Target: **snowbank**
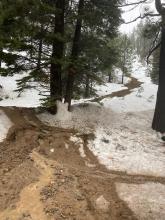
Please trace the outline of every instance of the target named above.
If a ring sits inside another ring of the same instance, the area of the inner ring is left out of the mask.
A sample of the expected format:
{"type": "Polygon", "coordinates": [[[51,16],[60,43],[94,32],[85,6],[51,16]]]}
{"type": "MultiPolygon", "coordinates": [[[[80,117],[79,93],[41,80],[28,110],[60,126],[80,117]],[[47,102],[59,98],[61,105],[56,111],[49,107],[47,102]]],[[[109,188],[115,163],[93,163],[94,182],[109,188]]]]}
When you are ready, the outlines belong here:
{"type": "Polygon", "coordinates": [[[2,110],[0,110],[0,142],[1,142],[5,139],[9,129],[12,125],[12,122],[10,120],[2,110]]]}

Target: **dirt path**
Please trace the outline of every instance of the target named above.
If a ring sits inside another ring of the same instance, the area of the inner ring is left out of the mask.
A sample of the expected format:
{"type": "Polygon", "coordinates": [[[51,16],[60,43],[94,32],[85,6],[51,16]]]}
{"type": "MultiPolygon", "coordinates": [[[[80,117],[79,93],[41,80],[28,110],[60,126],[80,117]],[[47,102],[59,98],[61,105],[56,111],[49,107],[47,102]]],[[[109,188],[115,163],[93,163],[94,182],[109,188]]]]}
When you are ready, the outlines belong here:
{"type": "MultiPolygon", "coordinates": [[[[124,172],[117,172],[108,170],[98,162],[97,158],[91,153],[87,146],[88,141],[93,138],[93,134],[83,135],[79,134],[74,130],[72,130],[49,127],[43,124],[37,119],[35,110],[31,109],[11,107],[0,107],[12,121],[13,126],[9,131],[6,139],[0,146],[0,220],[61,220],[65,219],[70,220],[120,220],[129,219],[134,220],[138,219],[129,207],[127,203],[121,200],[117,192],[116,185],[121,183],[132,184],[158,183],[165,184],[165,178],[157,178],[152,176],[136,175],[129,175],[124,172]],[[71,141],[74,135],[81,140],[81,143],[71,141]],[[80,148],[83,148],[85,156],[80,156],[80,148]]],[[[127,89],[91,100],[99,102],[103,99],[109,97],[121,97],[130,94],[132,89],[138,88],[142,83],[132,77],[132,81],[126,85],[127,89]]]]}
{"type": "Polygon", "coordinates": [[[113,220],[136,219],[136,217],[126,203],[119,198],[116,188],[116,183],[133,183],[140,184],[149,182],[165,184],[165,179],[147,176],[135,175],[129,175],[123,172],[116,172],[107,170],[104,166],[100,165],[96,157],[91,153],[87,147],[87,143],[89,139],[93,138],[93,134],[83,135],[77,134],[76,131],[50,127],[42,124],[36,117],[34,109],[16,108],[2,108],[12,121],[14,125],[9,132],[6,140],[0,144],[0,217],[1,220],[61,220],[65,219],[70,220],[113,220]],[[79,151],[80,145],[71,141],[70,137],[75,135],[82,140],[85,157],[81,157],[79,151]],[[101,198],[105,198],[101,205],[96,202],[101,198]]]}
{"type": "Polygon", "coordinates": [[[128,83],[124,85],[128,88],[115,92],[114,92],[110,94],[98,97],[99,98],[95,98],[91,100],[89,101],[91,102],[99,102],[106,98],[121,97],[123,97],[130,94],[131,93],[133,89],[140,87],[143,83],[139,81],[137,81],[139,80],[133,77],[129,77],[131,78],[131,81],[128,83]]]}

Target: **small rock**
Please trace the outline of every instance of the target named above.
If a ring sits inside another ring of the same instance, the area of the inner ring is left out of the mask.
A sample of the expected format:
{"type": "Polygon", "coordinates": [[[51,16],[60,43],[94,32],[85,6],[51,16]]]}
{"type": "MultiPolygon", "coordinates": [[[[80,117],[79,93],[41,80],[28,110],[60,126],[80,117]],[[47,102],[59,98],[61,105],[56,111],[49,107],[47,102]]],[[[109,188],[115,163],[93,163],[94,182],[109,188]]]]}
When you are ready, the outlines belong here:
{"type": "Polygon", "coordinates": [[[110,209],[109,208],[110,203],[105,199],[103,195],[101,196],[98,198],[97,197],[96,204],[96,208],[105,212],[106,212],[110,209]]]}
{"type": "Polygon", "coordinates": [[[51,148],[50,151],[52,153],[54,153],[54,148],[51,148]]]}

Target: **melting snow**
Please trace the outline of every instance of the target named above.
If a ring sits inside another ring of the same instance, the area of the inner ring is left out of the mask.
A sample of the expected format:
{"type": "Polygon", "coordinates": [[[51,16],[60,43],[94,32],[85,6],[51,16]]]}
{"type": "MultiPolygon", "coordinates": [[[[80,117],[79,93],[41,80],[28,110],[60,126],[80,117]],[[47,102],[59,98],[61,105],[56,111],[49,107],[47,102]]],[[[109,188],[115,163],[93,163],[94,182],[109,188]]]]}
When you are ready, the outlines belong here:
{"type": "Polygon", "coordinates": [[[98,96],[103,96],[108,94],[112,94],[110,93],[118,91],[128,88],[126,87],[125,86],[121,84],[111,83],[107,83],[103,85],[96,85],[95,88],[97,90],[96,93],[98,96]]]}
{"type": "Polygon", "coordinates": [[[79,152],[81,157],[84,158],[86,157],[86,154],[85,154],[83,142],[81,138],[76,136],[71,136],[70,139],[70,141],[74,142],[75,144],[79,145],[79,152]]]}
{"type": "MultiPolygon", "coordinates": [[[[44,97],[42,96],[41,96],[39,91],[33,88],[25,90],[25,91],[20,94],[18,93],[20,92],[15,91],[13,91],[17,89],[17,80],[21,79],[22,77],[28,75],[24,73],[25,74],[16,74],[13,76],[8,76],[6,77],[0,76],[0,84],[2,87],[0,90],[0,106],[9,106],[28,107],[37,107],[41,105],[41,101],[40,99],[44,97]]],[[[40,89],[43,93],[43,88],[41,88],[40,89]]],[[[39,85],[36,86],[40,87],[39,85]]]]}
{"type": "Polygon", "coordinates": [[[0,142],[4,140],[5,139],[9,129],[12,125],[12,123],[6,115],[1,109],[0,112],[0,142]]]}
{"type": "Polygon", "coordinates": [[[133,211],[139,220],[164,220],[165,218],[165,185],[159,183],[155,183],[147,182],[149,183],[135,185],[135,184],[116,183],[116,188],[120,198],[126,202],[131,210],[133,211]]]}
{"type": "Polygon", "coordinates": [[[110,108],[115,111],[118,112],[133,112],[149,110],[154,109],[156,98],[157,86],[152,84],[153,83],[144,83],[140,88],[136,89],[133,90],[132,93],[124,97],[119,98],[115,97],[113,99],[109,99],[107,98],[102,100],[103,105],[108,108],[110,108]]]}
{"type": "Polygon", "coordinates": [[[126,172],[130,174],[136,174],[147,175],[160,176],[165,177],[165,149],[163,145],[159,142],[155,134],[151,129],[147,123],[148,117],[152,115],[150,111],[137,114],[119,114],[118,117],[119,123],[113,124],[108,128],[97,127],[95,134],[95,140],[91,140],[88,145],[89,149],[97,156],[100,162],[105,165],[108,169],[118,171],[126,172]]]}

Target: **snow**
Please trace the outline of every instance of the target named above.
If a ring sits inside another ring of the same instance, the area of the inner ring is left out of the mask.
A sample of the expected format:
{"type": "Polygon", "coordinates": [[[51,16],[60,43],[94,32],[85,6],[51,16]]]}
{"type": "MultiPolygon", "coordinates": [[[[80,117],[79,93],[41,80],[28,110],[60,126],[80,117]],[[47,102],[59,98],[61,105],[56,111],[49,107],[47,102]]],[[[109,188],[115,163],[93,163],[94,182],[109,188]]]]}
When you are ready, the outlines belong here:
{"type": "MultiPolygon", "coordinates": [[[[18,80],[27,75],[28,74],[22,73],[24,74],[16,74],[12,76],[8,76],[6,77],[0,76],[0,84],[2,87],[0,90],[0,106],[9,106],[28,107],[37,107],[41,105],[41,101],[40,99],[44,97],[42,96],[41,96],[39,91],[33,88],[25,90],[25,91],[20,94],[19,93],[15,91],[13,91],[17,89],[17,80],[18,80]]],[[[39,89],[43,90],[42,88],[39,89]]]]}
{"type": "MultiPolygon", "coordinates": [[[[138,219],[149,219],[154,220],[158,219],[163,220],[162,216],[165,216],[165,185],[158,183],[159,178],[165,178],[165,150],[164,146],[151,128],[151,124],[156,100],[157,86],[153,84],[147,74],[147,67],[139,63],[136,57],[132,73],[132,76],[138,79],[143,84],[138,88],[132,90],[130,94],[123,97],[106,98],[101,101],[102,105],[90,102],[91,99],[86,99],[74,100],[74,104],[72,112],[67,112],[68,105],[57,101],[57,115],[52,115],[46,112],[38,115],[38,118],[46,124],[52,126],[75,129],[78,133],[70,137],[70,141],[74,143],[78,150],[81,157],[84,158],[85,165],[92,168],[97,165],[88,162],[88,158],[85,152],[84,143],[79,134],[86,133],[93,133],[95,138],[88,140],[88,147],[98,159],[100,163],[106,166],[108,170],[121,172],[125,175],[130,175],[144,179],[143,184],[138,184],[116,183],[116,190],[121,200],[125,201],[130,209],[134,212],[138,219]],[[149,182],[153,178],[155,182],[149,182]]],[[[42,97],[37,90],[33,89],[27,90],[20,95],[12,90],[17,89],[16,80],[23,76],[15,75],[6,77],[0,76],[0,85],[4,86],[0,90],[0,96],[3,100],[0,101],[0,106],[39,107],[41,104],[40,98],[42,97]]],[[[127,88],[126,86],[115,83],[106,83],[103,85],[96,85],[95,87],[97,96],[104,96],[127,88]]],[[[7,136],[8,129],[13,125],[3,111],[0,111],[0,142],[7,136]]],[[[96,201],[98,208],[105,204],[107,211],[109,204],[105,199],[104,196],[100,196],[96,201]]],[[[117,73],[117,82],[120,82],[121,72],[117,73]]],[[[125,77],[125,83],[129,82],[130,78],[125,77]]],[[[69,150],[69,145],[65,142],[65,148],[69,150]]],[[[53,153],[55,149],[51,148],[49,152],[53,153]]]]}
{"type": "Polygon", "coordinates": [[[97,197],[96,204],[97,209],[101,210],[105,212],[109,211],[109,209],[110,203],[105,199],[103,195],[101,195],[98,199],[97,197]]]}
{"type": "Polygon", "coordinates": [[[153,83],[144,83],[140,88],[136,89],[134,89],[132,93],[124,97],[120,97],[120,98],[115,97],[111,99],[106,98],[101,101],[101,102],[105,107],[110,108],[115,111],[118,112],[127,112],[142,111],[154,109],[156,98],[157,86],[152,84],[153,83]]]}
{"type": "Polygon", "coordinates": [[[121,200],[123,200],[127,203],[129,208],[134,212],[138,220],[143,220],[147,219],[152,220],[164,220],[165,218],[165,185],[158,183],[151,182],[147,182],[143,184],[135,184],[117,183],[116,185],[116,189],[119,196],[121,200]]]}
{"type": "Polygon", "coordinates": [[[132,72],[132,76],[139,80],[139,81],[143,83],[140,88],[135,89],[128,95],[124,97],[119,98],[115,97],[113,99],[109,99],[107,98],[103,99],[101,103],[106,107],[111,109],[117,112],[133,112],[149,110],[154,109],[155,103],[156,102],[157,86],[152,83],[150,77],[146,76],[147,71],[147,67],[138,62],[138,58],[136,58],[134,62],[134,66],[132,72]]]}
{"type": "Polygon", "coordinates": [[[99,96],[103,96],[108,94],[112,94],[110,93],[118,91],[128,88],[126,87],[125,86],[121,84],[111,83],[106,83],[103,85],[96,85],[95,88],[96,90],[96,94],[99,96]]]}
{"type": "MultiPolygon", "coordinates": [[[[83,133],[94,133],[96,139],[89,141],[88,148],[96,155],[101,163],[111,170],[126,172],[130,174],[138,174],[160,176],[165,176],[164,149],[155,134],[151,129],[152,116],[156,98],[157,86],[153,84],[150,79],[146,74],[147,67],[139,63],[137,56],[133,68],[132,76],[136,78],[143,83],[140,88],[135,89],[128,95],[124,97],[105,98],[101,102],[103,106],[101,106],[97,103],[90,103],[90,99],[80,99],[78,105],[74,105],[72,112],[67,112],[68,105],[57,101],[57,114],[53,116],[46,112],[38,115],[39,119],[48,125],[66,128],[72,128],[83,133]]],[[[38,91],[34,89],[27,90],[18,97],[18,92],[12,92],[17,88],[16,81],[23,76],[17,75],[5,77],[0,76],[0,85],[4,86],[0,90],[0,95],[3,99],[0,103],[1,106],[11,106],[36,107],[41,105],[40,96],[38,91]]],[[[106,83],[103,85],[96,85],[95,88],[98,96],[103,96],[127,88],[121,84],[111,83],[106,83]]],[[[78,144],[81,157],[85,158],[85,154],[82,140],[77,140],[77,136],[72,139],[72,141],[78,144]]],[[[117,78],[121,76],[121,71],[118,70],[117,78]]],[[[6,126],[7,125],[1,123],[1,127],[6,126]]],[[[127,82],[130,80],[126,78],[127,82]]]]}
{"type": "MultiPolygon", "coordinates": [[[[90,102],[83,104],[74,106],[73,110],[61,126],[65,128],[73,128],[84,133],[94,133],[95,139],[89,141],[88,146],[91,151],[97,156],[101,164],[103,164],[109,169],[115,171],[121,171],[129,174],[157,176],[161,177],[165,177],[165,170],[164,147],[156,135],[151,129],[151,125],[156,96],[157,86],[152,84],[150,78],[146,76],[146,68],[137,62],[135,62],[133,76],[144,82],[141,87],[132,91],[132,93],[122,98],[107,98],[102,101],[103,107],[96,103],[90,103],[90,102]]],[[[42,121],[52,126],[58,126],[59,124],[57,118],[47,113],[44,113],[38,116],[42,121]]],[[[104,94],[106,88],[101,87],[103,91],[100,95],[104,94]]]]}
{"type": "Polygon", "coordinates": [[[12,125],[12,122],[10,120],[2,110],[0,110],[0,142],[1,142],[5,139],[9,129],[12,125]]]}
{"type": "MultiPolygon", "coordinates": [[[[113,78],[113,82],[116,83],[122,83],[122,77],[123,73],[121,69],[119,68],[115,68],[114,71],[113,78]]],[[[130,82],[131,81],[130,77],[126,76],[124,76],[123,83],[126,84],[130,82]]]]}
{"type": "Polygon", "coordinates": [[[75,136],[71,136],[70,139],[70,141],[75,143],[75,144],[79,146],[79,152],[81,157],[83,158],[87,157],[86,156],[84,149],[83,140],[79,137],[75,136]]]}
{"type": "Polygon", "coordinates": [[[57,101],[57,112],[55,116],[55,118],[60,124],[60,122],[62,123],[71,119],[71,114],[72,113],[68,112],[68,103],[63,103],[59,101],[57,101]]]}
{"type": "Polygon", "coordinates": [[[46,112],[43,113],[38,115],[38,118],[46,124],[52,126],[57,126],[65,128],[71,128],[82,132],[83,133],[90,133],[97,124],[103,124],[103,125],[111,122],[114,120],[114,116],[113,112],[109,109],[102,108],[99,104],[95,103],[88,103],[86,104],[73,106],[73,110],[70,114],[71,117],[66,118],[66,120],[60,120],[55,116],[57,115],[52,115],[46,112]]]}
{"type": "Polygon", "coordinates": [[[120,171],[125,172],[129,174],[136,175],[147,175],[154,176],[165,177],[165,161],[164,152],[165,154],[164,146],[159,142],[157,137],[150,127],[152,112],[146,112],[121,114],[118,115],[118,123],[111,124],[109,128],[104,127],[100,127],[96,128],[94,140],[89,141],[88,146],[91,151],[97,156],[101,164],[103,164],[109,169],[115,171],[120,171]]]}

